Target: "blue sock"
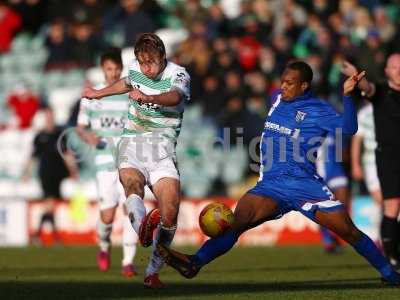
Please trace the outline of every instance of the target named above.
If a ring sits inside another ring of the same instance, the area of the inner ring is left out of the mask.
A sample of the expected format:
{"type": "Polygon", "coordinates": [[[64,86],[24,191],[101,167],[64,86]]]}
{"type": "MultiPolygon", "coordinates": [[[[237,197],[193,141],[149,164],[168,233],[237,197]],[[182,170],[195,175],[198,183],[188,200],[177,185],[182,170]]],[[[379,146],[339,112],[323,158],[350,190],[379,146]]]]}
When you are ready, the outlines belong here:
{"type": "Polygon", "coordinates": [[[329,246],[335,243],[336,241],[336,239],[333,233],[328,229],[322,226],[320,227],[320,231],[322,238],[322,242],[325,247],[329,246]]]}
{"type": "Polygon", "coordinates": [[[230,231],[223,235],[219,237],[210,239],[203,244],[203,245],[197,252],[193,258],[194,263],[200,267],[204,266],[219,256],[225,253],[231,249],[238,239],[239,235],[238,233],[230,231]]]}
{"type": "Polygon", "coordinates": [[[372,240],[366,235],[363,232],[360,240],[356,242],[353,246],[355,250],[367,260],[374,268],[378,270],[385,279],[392,283],[400,283],[400,276],[393,268],[382,254],[380,250],[376,246],[372,240]]]}

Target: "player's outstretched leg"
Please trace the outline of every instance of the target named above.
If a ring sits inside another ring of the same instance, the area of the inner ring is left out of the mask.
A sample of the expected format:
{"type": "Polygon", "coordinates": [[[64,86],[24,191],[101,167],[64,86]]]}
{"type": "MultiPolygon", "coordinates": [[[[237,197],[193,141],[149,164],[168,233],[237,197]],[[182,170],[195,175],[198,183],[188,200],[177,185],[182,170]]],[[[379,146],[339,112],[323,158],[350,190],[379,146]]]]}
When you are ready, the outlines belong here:
{"type": "Polygon", "coordinates": [[[139,237],[141,244],[145,247],[151,246],[152,240],[152,234],[158,223],[158,220],[154,220],[159,214],[158,210],[152,210],[146,217],[146,209],[143,202],[144,192],[144,188],[146,180],[142,173],[138,170],[133,168],[123,168],[119,170],[119,178],[124,188],[126,197],[125,206],[126,210],[132,226],[139,237]],[[147,225],[152,223],[152,226],[147,225]],[[147,224],[144,227],[143,224],[147,224]]]}
{"type": "Polygon", "coordinates": [[[138,241],[137,235],[133,229],[129,219],[127,215],[123,215],[123,234],[122,238],[123,246],[122,272],[123,276],[128,278],[137,275],[137,272],[133,262],[136,253],[137,245],[137,239],[138,241]]]}
{"type": "Polygon", "coordinates": [[[163,245],[168,247],[171,243],[175,234],[177,226],[177,219],[180,201],[180,183],[176,178],[164,177],[156,182],[153,186],[153,191],[155,196],[159,202],[159,209],[162,214],[161,221],[159,222],[153,242],[153,249],[148,266],[146,270],[146,276],[144,282],[145,287],[156,289],[167,287],[159,278],[159,273],[164,263],[162,258],[159,253],[157,245],[163,245]]]}
{"type": "Polygon", "coordinates": [[[104,272],[108,270],[110,265],[110,254],[111,242],[110,238],[112,230],[114,217],[115,213],[116,207],[111,207],[100,210],[100,217],[97,223],[97,235],[99,243],[100,250],[97,255],[97,263],[99,270],[104,272]]]}
{"type": "Polygon", "coordinates": [[[165,263],[177,270],[183,276],[187,278],[193,278],[199,272],[202,267],[230,250],[234,245],[242,233],[249,229],[253,228],[266,221],[272,219],[276,216],[278,210],[278,206],[276,202],[270,198],[250,193],[246,193],[239,201],[235,210],[235,220],[230,230],[220,237],[212,238],[205,242],[195,255],[187,255],[171,249],[163,245],[158,245],[158,251],[163,258],[165,263]]]}
{"type": "Polygon", "coordinates": [[[99,218],[97,225],[97,235],[98,237],[100,250],[97,255],[97,264],[100,271],[104,272],[108,270],[110,265],[110,248],[111,244],[110,237],[112,230],[112,223],[108,224],[106,224],[100,219],[99,218]]]}
{"type": "Polygon", "coordinates": [[[341,247],[337,237],[329,230],[321,226],[320,228],[320,232],[324,249],[325,252],[329,254],[334,254],[341,253],[342,251],[342,247],[341,247]]]}
{"type": "Polygon", "coordinates": [[[355,250],[367,260],[382,276],[384,280],[391,284],[400,285],[400,276],[394,269],[369,237],[362,232],[354,225],[349,216],[344,210],[340,210],[336,211],[317,211],[315,215],[315,220],[321,225],[326,227],[336,233],[341,238],[351,244],[355,250]]]}

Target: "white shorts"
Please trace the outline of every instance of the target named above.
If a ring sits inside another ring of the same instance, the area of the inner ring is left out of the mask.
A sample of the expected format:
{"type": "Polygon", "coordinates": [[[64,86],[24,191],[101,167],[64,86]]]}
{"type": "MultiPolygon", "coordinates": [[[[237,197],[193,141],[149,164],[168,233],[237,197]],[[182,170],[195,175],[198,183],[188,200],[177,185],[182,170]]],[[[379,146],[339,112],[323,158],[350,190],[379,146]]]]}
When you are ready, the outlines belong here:
{"type": "Polygon", "coordinates": [[[148,185],[152,186],[159,180],[163,178],[173,178],[179,180],[179,173],[177,169],[175,149],[174,145],[164,139],[157,143],[152,143],[146,140],[128,137],[123,137],[120,142],[118,148],[118,169],[129,168],[133,168],[139,170],[145,178],[148,185]]]}
{"type": "Polygon", "coordinates": [[[366,163],[368,164],[363,164],[364,177],[365,183],[367,188],[370,193],[377,190],[380,190],[380,184],[379,177],[378,177],[376,164],[372,163],[366,163]]]}
{"type": "Polygon", "coordinates": [[[99,206],[100,210],[104,210],[110,208],[118,206],[119,203],[123,203],[125,200],[125,195],[123,187],[119,180],[118,170],[113,171],[101,171],[97,172],[96,176],[99,196],[99,206]]]}

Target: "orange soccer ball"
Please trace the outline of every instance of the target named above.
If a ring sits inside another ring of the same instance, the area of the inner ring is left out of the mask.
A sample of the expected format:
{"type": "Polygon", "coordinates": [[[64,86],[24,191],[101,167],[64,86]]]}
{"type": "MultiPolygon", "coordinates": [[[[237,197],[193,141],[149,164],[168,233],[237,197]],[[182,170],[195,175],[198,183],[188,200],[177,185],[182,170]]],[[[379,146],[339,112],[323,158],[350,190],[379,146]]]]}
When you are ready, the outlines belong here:
{"type": "Polygon", "coordinates": [[[232,225],[234,221],[234,215],[232,211],[229,207],[222,203],[211,203],[204,207],[199,216],[199,224],[201,229],[204,234],[210,237],[216,237],[221,235],[227,231],[232,225]]]}

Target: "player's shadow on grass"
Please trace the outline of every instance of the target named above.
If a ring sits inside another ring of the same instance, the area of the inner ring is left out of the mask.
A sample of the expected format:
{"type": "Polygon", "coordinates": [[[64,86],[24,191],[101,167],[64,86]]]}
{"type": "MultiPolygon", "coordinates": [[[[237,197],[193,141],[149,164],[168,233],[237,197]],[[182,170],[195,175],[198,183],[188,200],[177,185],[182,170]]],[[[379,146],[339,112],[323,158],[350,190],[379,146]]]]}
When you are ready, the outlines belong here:
{"type": "MultiPolygon", "coordinates": [[[[228,272],[237,272],[244,273],[249,272],[254,273],[254,271],[261,272],[265,272],[288,271],[295,271],[318,270],[326,270],[327,268],[331,270],[350,269],[348,268],[355,269],[369,269],[370,267],[369,265],[362,263],[358,264],[338,264],[327,267],[326,265],[319,265],[311,266],[309,265],[291,266],[267,267],[265,266],[253,266],[250,268],[245,268],[241,267],[235,268],[230,268],[228,272]]],[[[225,269],[216,269],[214,266],[213,273],[227,273],[226,267],[225,269]]]]}
{"type": "Polygon", "coordinates": [[[145,289],[141,283],[135,282],[92,282],[88,283],[82,282],[18,282],[14,281],[0,282],[1,299],[50,299],[54,300],[69,299],[97,299],[156,298],[171,297],[184,299],[193,296],[221,296],[225,294],[235,295],[261,293],[273,293],[308,291],[325,291],[379,289],[384,287],[377,278],[362,278],[364,279],[342,280],[326,280],[294,282],[267,282],[263,283],[233,282],[201,282],[191,281],[170,283],[168,289],[162,290],[151,290],[145,289]]]}

